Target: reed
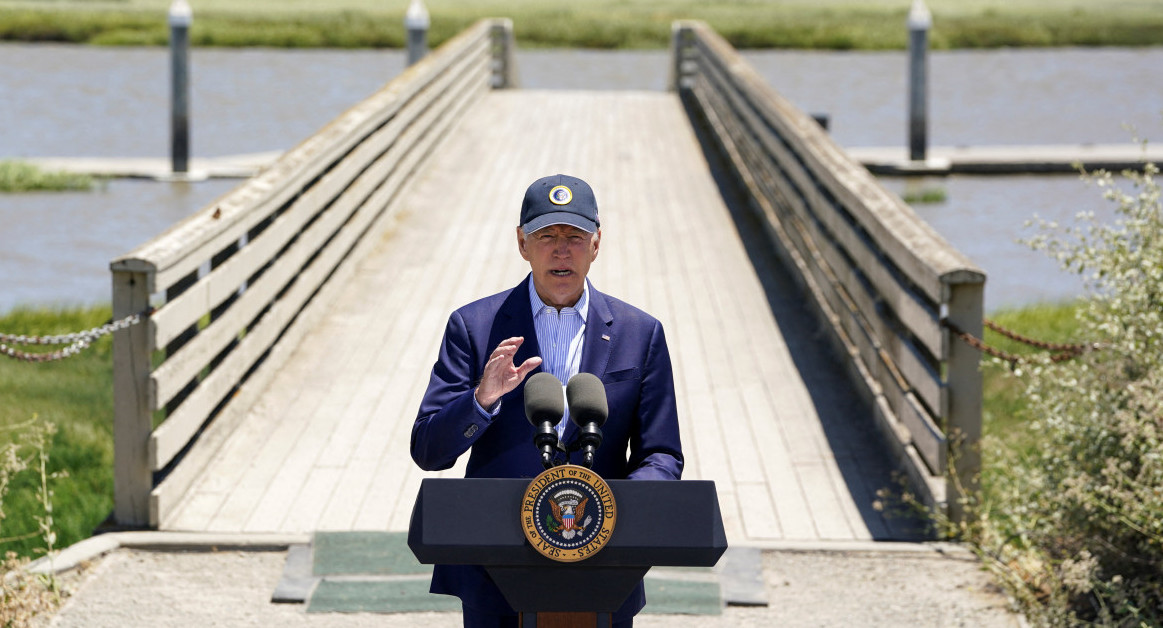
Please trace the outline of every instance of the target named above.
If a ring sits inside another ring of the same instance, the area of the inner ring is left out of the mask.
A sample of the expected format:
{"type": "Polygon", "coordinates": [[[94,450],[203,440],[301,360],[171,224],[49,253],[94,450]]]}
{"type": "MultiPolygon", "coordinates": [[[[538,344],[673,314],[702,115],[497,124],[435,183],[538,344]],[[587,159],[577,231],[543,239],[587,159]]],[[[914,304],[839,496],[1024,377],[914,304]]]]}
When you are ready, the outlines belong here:
{"type": "Polygon", "coordinates": [[[9,160],[0,161],[0,192],[64,191],[73,190],[90,190],[95,182],[91,176],[64,172],[46,171],[26,162],[9,160]]]}
{"type": "MultiPolygon", "coordinates": [[[[733,1],[709,3],[692,0],[600,0],[568,4],[546,0],[515,0],[509,1],[427,0],[432,20],[430,43],[438,44],[481,17],[512,17],[519,45],[530,47],[659,48],[667,46],[672,20],[690,18],[706,20],[738,48],[904,49],[907,35],[904,22],[909,3],[904,0],[827,0],[733,1]]],[[[1011,46],[1146,46],[1163,44],[1163,0],[1122,0],[1116,3],[1034,0],[928,0],[936,21],[930,38],[933,49],[1011,46]]],[[[194,45],[359,48],[403,47],[405,39],[402,18],[408,2],[385,3],[368,0],[334,0],[324,3],[301,0],[255,0],[243,3],[226,0],[201,0],[194,3],[195,21],[191,35],[194,45]]],[[[114,45],[163,45],[167,41],[166,12],[170,0],[0,0],[0,41],[52,41],[114,45]]]]}
{"type": "MultiPolygon", "coordinates": [[[[20,362],[0,355],[0,447],[16,441],[29,429],[52,424],[57,431],[46,444],[47,468],[53,494],[52,522],[58,549],[89,537],[112,511],[113,475],[112,417],[112,365],[110,337],[106,336],[78,355],[62,361],[42,363],[20,362]]],[[[30,468],[14,475],[3,503],[4,518],[0,523],[0,555],[11,550],[24,557],[36,557],[46,544],[41,526],[45,511],[41,498],[41,477],[30,468]]],[[[9,334],[48,335],[80,331],[98,326],[110,319],[109,306],[63,308],[19,308],[0,317],[0,331],[9,334]]]]}

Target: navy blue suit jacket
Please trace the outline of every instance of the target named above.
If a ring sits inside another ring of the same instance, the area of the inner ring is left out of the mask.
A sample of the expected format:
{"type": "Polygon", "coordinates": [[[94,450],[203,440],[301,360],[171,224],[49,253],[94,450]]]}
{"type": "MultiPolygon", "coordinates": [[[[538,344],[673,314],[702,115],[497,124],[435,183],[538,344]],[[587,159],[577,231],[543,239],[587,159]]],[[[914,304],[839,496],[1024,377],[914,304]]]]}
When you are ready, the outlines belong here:
{"type": "MultiPolygon", "coordinates": [[[[515,365],[540,354],[531,312],[527,278],[517,287],[466,305],[452,313],[412,432],[411,456],[425,471],[451,468],[459,456],[469,450],[466,477],[532,478],[543,471],[537,448],[533,444],[534,429],[524,415],[524,382],[502,398],[499,414],[490,421],[477,412],[473,396],[490,353],[505,339],[521,335],[525,339],[514,359],[515,365]]],[[[605,387],[610,415],[602,428],[603,442],[595,456],[593,469],[605,479],[680,479],[683,464],[671,363],[661,323],[642,311],[596,290],[590,283],[589,306],[580,371],[598,375],[605,387]]],[[[481,567],[439,565],[434,569],[432,592],[458,595],[467,606],[498,613],[513,612],[481,567]]],[[[641,586],[614,619],[630,618],[644,605],[641,586]]],[[[566,428],[562,440],[567,446],[577,439],[578,428],[571,423],[566,428]]],[[[581,452],[574,452],[568,462],[581,464],[581,452]]],[[[558,462],[565,462],[565,454],[559,454],[558,462]]]]}

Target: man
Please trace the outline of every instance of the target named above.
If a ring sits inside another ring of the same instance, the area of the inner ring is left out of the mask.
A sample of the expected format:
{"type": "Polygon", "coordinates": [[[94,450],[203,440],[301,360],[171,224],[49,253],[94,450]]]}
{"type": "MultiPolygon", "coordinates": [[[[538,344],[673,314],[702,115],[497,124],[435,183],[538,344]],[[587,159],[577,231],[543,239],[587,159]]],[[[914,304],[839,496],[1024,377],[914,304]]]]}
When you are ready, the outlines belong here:
{"type": "MultiPolygon", "coordinates": [[[[532,271],[518,287],[468,304],[452,313],[412,432],[411,455],[425,471],[451,468],[459,456],[470,449],[466,477],[534,477],[543,471],[540,453],[533,443],[534,428],[524,416],[523,387],[526,377],[538,369],[555,374],[562,383],[581,371],[599,376],[606,389],[610,415],[603,427],[603,443],[594,456],[593,470],[606,479],[680,479],[683,464],[670,359],[661,324],[646,313],[596,290],[586,278],[591,264],[597,257],[602,237],[596,200],[589,185],[573,176],[557,175],[536,180],[525,192],[517,234],[517,249],[532,271]]],[[[461,597],[466,626],[517,626],[517,616],[481,567],[436,565],[430,591],[461,597]]],[[[641,584],[613,617],[615,624],[628,626],[646,601],[641,584]]],[[[558,427],[561,442],[568,447],[577,439],[578,428],[565,419],[558,427]]],[[[581,452],[559,452],[556,462],[580,464],[581,452]]]]}

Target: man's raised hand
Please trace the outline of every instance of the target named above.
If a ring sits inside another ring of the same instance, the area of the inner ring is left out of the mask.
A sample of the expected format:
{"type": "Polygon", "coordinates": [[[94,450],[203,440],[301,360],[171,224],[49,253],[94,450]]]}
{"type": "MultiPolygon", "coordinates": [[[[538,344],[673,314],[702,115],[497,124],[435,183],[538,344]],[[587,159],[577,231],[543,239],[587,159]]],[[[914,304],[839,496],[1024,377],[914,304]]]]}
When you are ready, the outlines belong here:
{"type": "Polygon", "coordinates": [[[490,356],[485,366],[480,383],[475,392],[475,398],[482,408],[490,410],[500,397],[516,388],[530,372],[542,363],[542,359],[537,356],[531,357],[519,366],[514,365],[515,354],[524,341],[524,337],[511,337],[501,342],[490,356]]]}

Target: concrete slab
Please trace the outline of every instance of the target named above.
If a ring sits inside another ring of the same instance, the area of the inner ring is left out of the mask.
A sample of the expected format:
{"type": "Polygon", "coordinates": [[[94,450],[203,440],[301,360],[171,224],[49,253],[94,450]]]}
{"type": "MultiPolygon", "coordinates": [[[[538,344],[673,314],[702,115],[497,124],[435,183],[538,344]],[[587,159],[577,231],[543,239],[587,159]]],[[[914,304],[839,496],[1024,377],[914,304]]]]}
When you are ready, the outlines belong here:
{"type": "MultiPolygon", "coordinates": [[[[763,584],[770,606],[726,606],[719,615],[639,615],[634,624],[640,628],[749,628],[854,625],[873,628],[908,626],[973,626],[983,628],[1018,628],[1023,625],[972,554],[956,547],[920,544],[912,551],[762,551],[763,584]]],[[[283,573],[287,551],[156,552],[121,548],[98,559],[85,577],[65,592],[68,601],[50,622],[57,628],[129,628],[140,626],[214,625],[242,627],[319,628],[409,627],[450,628],[462,625],[459,612],[351,613],[307,613],[301,604],[272,604],[271,595],[283,573]]]]}

